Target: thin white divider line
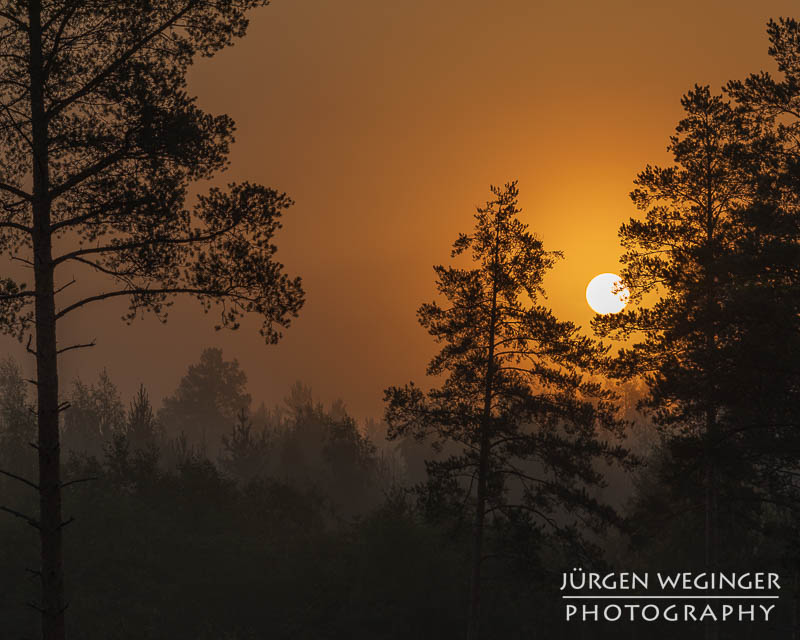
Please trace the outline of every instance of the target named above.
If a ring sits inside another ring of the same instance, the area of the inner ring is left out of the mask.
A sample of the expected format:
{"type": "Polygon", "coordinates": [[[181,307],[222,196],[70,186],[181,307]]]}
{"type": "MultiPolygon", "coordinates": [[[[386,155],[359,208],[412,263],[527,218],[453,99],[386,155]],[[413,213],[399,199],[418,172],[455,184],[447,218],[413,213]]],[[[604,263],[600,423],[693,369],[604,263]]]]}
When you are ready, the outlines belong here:
{"type": "Polygon", "coordinates": [[[746,599],[750,600],[757,599],[779,599],[779,595],[756,595],[752,596],[744,595],[652,595],[648,596],[626,595],[564,595],[561,599],[637,599],[641,600],[652,599],[746,599]]]}

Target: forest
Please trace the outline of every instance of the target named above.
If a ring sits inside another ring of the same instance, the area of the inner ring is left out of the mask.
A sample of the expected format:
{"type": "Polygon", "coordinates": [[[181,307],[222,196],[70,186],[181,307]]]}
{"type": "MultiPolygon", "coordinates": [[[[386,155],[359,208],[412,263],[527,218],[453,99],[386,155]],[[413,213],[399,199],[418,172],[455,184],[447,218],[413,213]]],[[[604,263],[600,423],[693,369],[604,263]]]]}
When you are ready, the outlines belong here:
{"type": "Polygon", "coordinates": [[[294,204],[289,195],[248,180],[194,191],[225,168],[236,129],[231,117],[206,114],[187,90],[187,73],[196,59],[213,56],[246,35],[249,12],[265,0],[147,0],[124,2],[18,0],[0,3],[0,249],[7,264],[0,280],[0,330],[26,347],[36,375],[8,354],[0,360],[0,637],[52,640],[435,638],[536,639],[799,638],[800,630],[800,23],[790,18],[771,19],[766,28],[774,73],[761,70],[716,90],[697,83],[681,97],[682,114],[666,144],[670,165],[644,164],[629,196],[637,213],[618,228],[626,307],[595,316],[588,328],[558,317],[547,301],[548,274],[567,256],[544,242],[520,205],[520,183],[514,178],[487,189],[485,203],[465,215],[429,276],[438,295],[416,308],[416,320],[435,348],[424,378],[385,380],[382,415],[356,420],[345,397],[325,405],[305,381],[285,380],[285,400],[270,407],[229,350],[210,346],[196,355],[172,393],[152,398],[146,377],[132,397],[123,397],[108,371],[66,380],[62,355],[78,356],[96,343],[65,341],[66,319],[96,320],[86,311],[123,299],[129,324],[148,313],[165,322],[175,298],[194,298],[221,330],[242,330],[254,316],[267,350],[291,332],[311,293],[276,257],[282,224],[294,204]],[[658,597],[646,583],[683,574],[698,576],[658,597]],[[680,621],[651,601],[660,596],[680,602],[680,621]]]}

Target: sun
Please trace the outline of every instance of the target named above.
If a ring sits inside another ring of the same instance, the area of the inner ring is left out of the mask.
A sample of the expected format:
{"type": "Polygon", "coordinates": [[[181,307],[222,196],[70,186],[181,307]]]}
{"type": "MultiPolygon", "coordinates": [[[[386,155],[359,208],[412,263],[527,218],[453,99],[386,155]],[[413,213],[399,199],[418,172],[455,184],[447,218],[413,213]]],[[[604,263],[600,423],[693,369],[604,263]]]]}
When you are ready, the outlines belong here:
{"type": "Polygon", "coordinates": [[[620,312],[627,304],[629,297],[629,290],[622,283],[620,277],[612,273],[603,273],[593,278],[589,283],[586,289],[586,298],[589,305],[596,313],[603,314],[611,314],[620,312]]]}

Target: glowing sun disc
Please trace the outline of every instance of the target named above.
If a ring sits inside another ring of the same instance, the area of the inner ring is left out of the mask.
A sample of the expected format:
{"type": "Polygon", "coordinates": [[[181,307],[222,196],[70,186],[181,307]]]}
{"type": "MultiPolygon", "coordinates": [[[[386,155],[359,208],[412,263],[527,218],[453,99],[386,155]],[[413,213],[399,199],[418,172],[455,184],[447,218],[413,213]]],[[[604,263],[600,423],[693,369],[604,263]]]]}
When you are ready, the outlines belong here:
{"type": "Polygon", "coordinates": [[[596,313],[602,314],[619,313],[626,305],[629,298],[629,293],[628,289],[624,287],[616,293],[614,292],[622,285],[620,277],[612,273],[603,273],[593,278],[589,283],[586,289],[586,298],[589,305],[596,313]]]}

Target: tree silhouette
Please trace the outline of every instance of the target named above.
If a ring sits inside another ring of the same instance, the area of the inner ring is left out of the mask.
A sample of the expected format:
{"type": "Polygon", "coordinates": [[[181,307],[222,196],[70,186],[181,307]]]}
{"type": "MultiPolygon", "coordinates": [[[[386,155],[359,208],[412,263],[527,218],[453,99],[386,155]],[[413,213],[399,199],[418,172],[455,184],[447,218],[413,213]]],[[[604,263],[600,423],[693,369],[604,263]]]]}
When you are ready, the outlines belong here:
{"type": "Polygon", "coordinates": [[[622,279],[631,292],[631,305],[620,313],[596,317],[593,324],[602,336],[634,337],[634,346],[620,350],[617,373],[624,376],[643,375],[649,390],[642,402],[667,439],[684,476],[701,468],[705,519],[705,563],[713,566],[717,544],[718,495],[723,474],[729,478],[742,474],[734,473],[736,440],[732,435],[732,407],[743,372],[735,365],[740,343],[740,325],[729,300],[732,287],[732,257],[739,231],[734,212],[749,200],[753,188],[744,169],[743,121],[727,101],[711,93],[708,87],[696,86],[681,99],[685,113],[668,145],[676,164],[665,168],[648,166],[637,176],[631,198],[644,215],[622,225],[619,233],[624,247],[622,279]]]}
{"type": "Polygon", "coordinates": [[[32,451],[29,444],[35,437],[35,421],[27,392],[27,384],[23,377],[18,364],[12,358],[5,358],[0,363],[0,475],[2,479],[0,486],[7,495],[9,486],[5,481],[11,482],[16,476],[27,477],[35,470],[35,462],[32,458],[32,451]]]}
{"type": "Polygon", "coordinates": [[[162,430],[157,421],[145,387],[141,385],[133,401],[131,402],[124,428],[124,435],[129,446],[135,451],[151,451],[157,449],[159,442],[162,438],[162,430]]]}
{"type": "MultiPolygon", "coordinates": [[[[736,286],[732,292],[733,303],[742,317],[742,342],[747,346],[740,355],[740,371],[749,373],[747,384],[741,385],[736,411],[742,418],[742,435],[749,458],[754,460],[754,482],[772,509],[793,510],[792,519],[797,523],[800,499],[797,488],[800,412],[800,369],[797,365],[800,345],[800,170],[800,25],[795,19],[783,19],[768,22],[769,53],[775,60],[780,76],[776,78],[767,72],[752,74],[743,81],[730,82],[726,88],[739,105],[741,115],[747,122],[749,154],[746,167],[753,186],[753,198],[735,213],[739,230],[736,247],[736,286]]],[[[789,538],[796,546],[797,528],[789,538]]]]}
{"type": "Polygon", "coordinates": [[[125,410],[117,388],[104,369],[100,374],[96,383],[88,385],[79,380],[75,380],[69,398],[69,410],[64,415],[62,441],[62,446],[65,450],[99,457],[105,446],[113,437],[122,433],[125,425],[125,410]]]}
{"type": "Polygon", "coordinates": [[[474,232],[460,235],[453,246],[452,257],[470,252],[475,268],[435,267],[438,291],[447,299],[447,307],[435,302],[422,305],[418,311],[419,323],[443,346],[427,367],[429,376],[446,376],[441,385],[425,393],[413,383],[385,390],[386,416],[392,438],[413,434],[419,438],[433,436],[437,443],[455,442],[463,448],[460,453],[428,465],[430,473],[441,486],[466,477],[465,499],[470,499],[475,488],[468,640],[479,636],[482,567],[486,516],[517,522],[526,516],[570,534],[568,513],[579,513],[590,526],[613,517],[612,511],[589,496],[585,487],[602,485],[602,478],[593,465],[597,460],[620,461],[626,458],[625,450],[598,437],[598,426],[618,435],[623,424],[617,420],[611,393],[582,375],[581,368],[598,365],[607,350],[581,334],[574,324],[558,320],[540,301],[545,296],[541,281],[559,254],[548,252],[519,218],[517,182],[491,188],[493,199],[477,211],[474,232]],[[521,499],[509,500],[511,484],[521,499]]]}
{"type": "Polygon", "coordinates": [[[269,455],[273,446],[271,435],[265,428],[257,432],[253,430],[253,426],[245,409],[241,409],[237,417],[237,421],[232,427],[229,433],[222,435],[222,454],[219,458],[219,468],[242,485],[254,480],[266,478],[269,473],[269,455]]]}
{"type": "Polygon", "coordinates": [[[168,433],[174,437],[184,432],[189,443],[213,453],[218,451],[222,434],[227,432],[237,419],[238,414],[243,410],[248,411],[252,400],[246,390],[247,378],[236,359],[229,361],[224,360],[222,350],[217,348],[203,349],[198,364],[190,365],[173,395],[164,398],[163,406],[159,412],[159,420],[168,433]]]}
{"type": "Polygon", "coordinates": [[[0,328],[28,342],[36,358],[39,478],[33,485],[40,494],[40,517],[21,515],[40,532],[41,543],[42,635],[48,640],[65,638],[60,465],[58,355],[81,344],[57,344],[58,322],[103,300],[120,298],[129,302],[128,321],[148,310],[163,318],[176,293],[196,296],[205,310],[220,309],[218,326],[236,328],[242,315],[250,312],[263,316],[262,335],[273,343],[302,306],[303,294],[299,279],[289,279],[274,258],[276,248],[271,242],[281,214],[292,202],[286,195],[253,183],[233,184],[226,190],[213,188],[190,207],[185,200],[191,181],[208,178],[224,167],[233,131],[231,118],[205,114],[186,91],[186,72],[196,56],[210,56],[246,33],[248,10],[267,4],[266,0],[173,0],[114,2],[94,0],[30,0],[0,3],[0,207],[0,250],[27,268],[32,280],[4,278],[0,286],[0,328]],[[89,284],[105,283],[89,293],[73,285],[73,274],[90,274],[89,284]]]}

